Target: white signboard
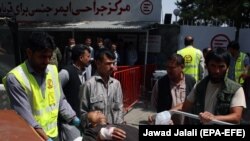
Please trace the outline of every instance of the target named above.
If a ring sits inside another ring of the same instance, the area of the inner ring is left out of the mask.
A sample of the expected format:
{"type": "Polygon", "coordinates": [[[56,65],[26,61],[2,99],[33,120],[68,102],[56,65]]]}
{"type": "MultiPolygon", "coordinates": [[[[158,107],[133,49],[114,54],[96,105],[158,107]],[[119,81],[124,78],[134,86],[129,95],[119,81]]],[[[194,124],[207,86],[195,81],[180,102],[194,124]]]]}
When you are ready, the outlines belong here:
{"type": "Polygon", "coordinates": [[[222,47],[223,48],[227,48],[228,43],[229,45],[230,40],[228,36],[224,34],[217,34],[213,36],[211,40],[210,47],[215,48],[222,47]]]}
{"type": "Polygon", "coordinates": [[[190,35],[194,38],[194,46],[202,50],[203,49],[207,47],[227,47],[228,43],[233,40],[235,39],[235,30],[237,30],[233,27],[217,27],[199,26],[181,26],[181,30],[179,41],[179,49],[183,48],[184,46],[184,40],[185,36],[190,35]]]}
{"type": "Polygon", "coordinates": [[[1,0],[0,5],[0,14],[12,14],[16,16],[18,21],[71,21],[69,22],[78,21],[94,21],[151,21],[160,22],[161,18],[161,0],[1,0]]]}
{"type": "MultiPolygon", "coordinates": [[[[149,35],[148,44],[148,52],[155,53],[159,53],[161,50],[161,36],[159,35],[149,35]]],[[[140,43],[139,50],[141,51],[145,51],[146,45],[146,36],[144,35],[142,36],[140,36],[140,43]]]]}

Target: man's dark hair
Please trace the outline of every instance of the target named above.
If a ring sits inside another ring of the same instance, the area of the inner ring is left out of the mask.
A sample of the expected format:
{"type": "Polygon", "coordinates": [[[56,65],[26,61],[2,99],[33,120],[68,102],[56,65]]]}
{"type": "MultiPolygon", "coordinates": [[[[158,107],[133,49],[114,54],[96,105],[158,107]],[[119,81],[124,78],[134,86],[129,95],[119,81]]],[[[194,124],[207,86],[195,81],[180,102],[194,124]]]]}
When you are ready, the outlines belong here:
{"type": "Polygon", "coordinates": [[[184,45],[186,46],[193,45],[193,42],[194,40],[192,36],[186,36],[184,40],[184,45]]]}
{"type": "Polygon", "coordinates": [[[240,48],[240,46],[238,42],[236,41],[232,41],[228,44],[227,49],[232,48],[236,50],[239,50],[240,48]]]}
{"type": "Polygon", "coordinates": [[[176,65],[185,65],[185,63],[184,59],[181,55],[174,53],[172,55],[167,58],[167,62],[174,61],[176,62],[176,65]]]}
{"type": "Polygon", "coordinates": [[[93,39],[89,36],[88,36],[84,38],[84,42],[85,41],[88,39],[92,40],[93,39]]]}
{"type": "Polygon", "coordinates": [[[102,48],[98,50],[95,55],[94,60],[97,60],[102,61],[102,60],[105,54],[109,59],[113,59],[114,61],[115,57],[114,55],[109,49],[105,48],[102,48]]]}
{"type": "Polygon", "coordinates": [[[210,51],[208,53],[205,60],[205,62],[208,66],[208,63],[212,60],[218,62],[225,62],[228,67],[230,64],[230,55],[224,48],[220,47],[218,48],[214,48],[210,51]]]}
{"type": "Polygon", "coordinates": [[[85,52],[85,50],[89,52],[90,54],[90,50],[87,46],[83,45],[80,45],[78,44],[72,48],[71,52],[72,52],[71,58],[75,63],[76,59],[77,61],[78,59],[81,55],[81,54],[85,52]]]}
{"type": "Polygon", "coordinates": [[[202,50],[203,54],[204,54],[208,53],[211,49],[211,47],[207,47],[202,50]]]}
{"type": "Polygon", "coordinates": [[[28,44],[27,48],[29,48],[33,51],[38,51],[46,49],[52,49],[52,50],[56,49],[56,47],[53,37],[48,34],[49,33],[43,32],[32,32],[30,38],[29,36],[28,44]]]}

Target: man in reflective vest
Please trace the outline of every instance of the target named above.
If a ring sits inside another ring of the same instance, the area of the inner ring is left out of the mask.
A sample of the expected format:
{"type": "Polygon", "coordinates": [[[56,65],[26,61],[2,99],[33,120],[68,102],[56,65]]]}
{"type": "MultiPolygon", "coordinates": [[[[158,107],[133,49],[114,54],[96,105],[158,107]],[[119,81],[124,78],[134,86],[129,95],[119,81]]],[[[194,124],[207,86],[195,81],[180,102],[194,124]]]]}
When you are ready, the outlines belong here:
{"type": "Polygon", "coordinates": [[[11,103],[12,108],[27,121],[28,124],[33,127],[38,134],[45,140],[51,141],[52,140],[58,140],[58,134],[57,119],[59,114],[68,122],[73,124],[79,126],[80,122],[75,113],[65,99],[59,82],[58,72],[55,65],[49,65],[52,54],[55,48],[55,44],[51,36],[44,32],[33,32],[29,39],[28,45],[26,49],[26,53],[28,58],[21,64],[12,70],[3,78],[3,82],[8,93],[11,103]]]}
{"type": "Polygon", "coordinates": [[[176,52],[181,55],[182,55],[185,60],[185,66],[184,70],[183,70],[185,74],[188,74],[192,76],[198,81],[202,79],[204,75],[204,60],[203,53],[198,49],[197,49],[193,46],[193,42],[194,40],[192,36],[186,36],[184,40],[185,48],[182,49],[176,52]]]}
{"type": "Polygon", "coordinates": [[[241,84],[245,83],[244,82],[245,77],[248,75],[248,69],[250,65],[249,61],[249,57],[245,54],[246,53],[240,52],[240,48],[239,43],[235,41],[232,41],[228,44],[227,49],[230,52],[231,56],[230,64],[228,72],[228,78],[229,78],[241,84]]]}

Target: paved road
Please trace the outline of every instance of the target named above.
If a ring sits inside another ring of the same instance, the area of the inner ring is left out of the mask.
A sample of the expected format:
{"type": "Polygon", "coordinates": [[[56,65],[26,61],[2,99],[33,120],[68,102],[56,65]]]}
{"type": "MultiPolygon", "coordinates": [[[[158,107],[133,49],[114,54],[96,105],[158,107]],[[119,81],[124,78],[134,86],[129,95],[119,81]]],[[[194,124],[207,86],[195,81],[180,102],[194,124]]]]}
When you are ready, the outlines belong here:
{"type": "Polygon", "coordinates": [[[149,103],[144,101],[145,102],[141,101],[140,101],[136,103],[130,111],[126,114],[124,118],[127,123],[128,124],[133,126],[137,128],[138,128],[140,124],[147,124],[147,120],[149,115],[151,115],[155,113],[154,109],[153,111],[149,103]]]}

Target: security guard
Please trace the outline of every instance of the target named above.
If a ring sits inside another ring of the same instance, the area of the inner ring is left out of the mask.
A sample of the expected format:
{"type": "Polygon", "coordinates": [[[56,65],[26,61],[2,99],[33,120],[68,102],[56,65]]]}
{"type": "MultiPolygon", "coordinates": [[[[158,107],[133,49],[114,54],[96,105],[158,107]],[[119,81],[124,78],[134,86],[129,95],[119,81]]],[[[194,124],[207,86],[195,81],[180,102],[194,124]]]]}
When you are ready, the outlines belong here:
{"type": "Polygon", "coordinates": [[[228,78],[229,78],[241,84],[245,83],[244,82],[245,77],[243,77],[248,75],[248,69],[250,65],[249,61],[249,57],[244,53],[240,51],[239,52],[240,47],[238,42],[234,41],[232,41],[228,44],[227,49],[231,55],[230,64],[228,72],[228,78]]]}
{"type": "Polygon", "coordinates": [[[184,70],[183,70],[185,74],[188,74],[194,77],[196,80],[197,81],[202,79],[204,75],[204,58],[202,52],[198,49],[196,49],[193,45],[193,37],[188,35],[189,36],[186,36],[184,40],[185,48],[182,49],[176,52],[181,55],[182,55],[185,60],[185,66],[184,70]]]}

